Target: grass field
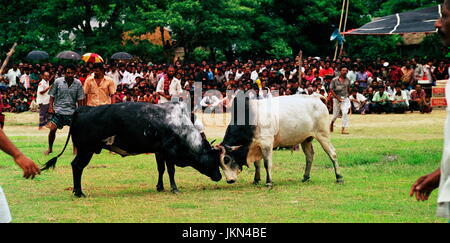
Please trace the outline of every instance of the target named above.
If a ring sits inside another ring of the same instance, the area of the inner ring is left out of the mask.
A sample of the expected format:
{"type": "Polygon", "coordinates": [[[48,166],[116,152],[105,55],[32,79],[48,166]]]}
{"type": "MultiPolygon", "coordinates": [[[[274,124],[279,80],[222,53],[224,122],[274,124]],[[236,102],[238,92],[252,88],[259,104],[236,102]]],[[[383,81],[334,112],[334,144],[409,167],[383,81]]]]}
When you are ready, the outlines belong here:
{"type": "MultiPolygon", "coordinates": [[[[445,117],[445,111],[437,111],[429,115],[414,114],[396,115],[351,116],[351,136],[333,134],[333,143],[337,150],[345,185],[336,185],[331,163],[316,141],[314,145],[316,153],[311,183],[300,183],[306,163],[303,152],[275,151],[273,175],[274,187],[271,191],[262,184],[258,186],[252,185],[254,168],[245,168],[236,184],[230,186],[223,180],[217,184],[190,168],[177,168],[176,181],[182,193],[178,195],[170,194],[167,173],[165,179],[166,192],[158,193],[156,189],[157,172],[154,154],[123,158],[105,151],[100,155],[95,155],[83,176],[82,185],[87,198],[81,199],[74,198],[71,193],[72,175],[70,163],[73,158],[70,147],[59,160],[55,170],[44,173],[32,181],[23,180],[19,169],[6,154],[0,153],[0,183],[7,196],[14,222],[172,222],[241,223],[286,222],[290,223],[309,222],[447,222],[435,216],[436,196],[435,192],[428,202],[418,203],[407,195],[411,185],[419,176],[432,171],[439,166],[443,143],[443,125],[445,117]]],[[[37,113],[27,113],[19,115],[7,114],[6,132],[17,146],[36,162],[43,163],[50,159],[42,154],[47,145],[47,131],[39,131],[33,125],[38,119],[37,113]]],[[[225,131],[225,126],[207,126],[207,136],[212,139],[220,139],[225,131]]],[[[58,132],[54,151],[59,154],[67,135],[67,129],[58,132]]],[[[261,176],[265,178],[264,168],[261,176]]]]}

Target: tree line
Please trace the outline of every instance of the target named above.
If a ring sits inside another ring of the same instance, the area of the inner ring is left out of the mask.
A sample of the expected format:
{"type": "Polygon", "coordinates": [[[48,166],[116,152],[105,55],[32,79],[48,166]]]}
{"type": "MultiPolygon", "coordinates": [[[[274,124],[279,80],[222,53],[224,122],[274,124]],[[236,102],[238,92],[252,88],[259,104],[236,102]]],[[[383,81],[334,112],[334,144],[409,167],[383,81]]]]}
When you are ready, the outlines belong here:
{"type": "MultiPolygon", "coordinates": [[[[126,1],[118,0],[17,0],[0,2],[0,52],[2,59],[16,41],[19,45],[13,60],[22,60],[30,50],[45,50],[53,57],[62,50],[72,50],[80,52],[95,52],[107,57],[117,51],[125,51],[138,56],[144,61],[165,62],[173,55],[174,48],[183,48],[186,59],[192,61],[206,60],[215,61],[223,60],[294,57],[301,48],[305,55],[322,56],[333,56],[335,44],[330,42],[330,35],[339,24],[341,13],[342,0],[130,0],[126,1]],[[164,27],[170,29],[172,36],[172,42],[163,39],[164,46],[153,45],[147,41],[142,41],[137,44],[130,41],[124,42],[122,36],[124,32],[137,36],[154,31],[164,31],[164,27]]],[[[350,0],[347,29],[354,29],[370,21],[372,17],[382,16],[442,3],[440,0],[350,0]]],[[[346,51],[347,55],[358,58],[373,57],[400,58],[397,46],[400,36],[347,36],[346,51]]],[[[425,46],[437,44],[437,38],[429,37],[425,46]]]]}

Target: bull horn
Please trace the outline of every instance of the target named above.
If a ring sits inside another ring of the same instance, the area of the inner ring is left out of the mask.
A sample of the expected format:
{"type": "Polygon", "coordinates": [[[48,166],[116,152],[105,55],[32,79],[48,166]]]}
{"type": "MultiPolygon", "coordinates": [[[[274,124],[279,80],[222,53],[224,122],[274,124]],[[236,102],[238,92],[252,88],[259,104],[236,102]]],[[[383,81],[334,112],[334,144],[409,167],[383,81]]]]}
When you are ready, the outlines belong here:
{"type": "Polygon", "coordinates": [[[238,146],[232,146],[224,145],[225,149],[229,152],[231,152],[236,151],[242,147],[242,145],[238,146]]]}
{"type": "Polygon", "coordinates": [[[210,144],[212,146],[216,141],[217,140],[213,140],[210,144]]]}

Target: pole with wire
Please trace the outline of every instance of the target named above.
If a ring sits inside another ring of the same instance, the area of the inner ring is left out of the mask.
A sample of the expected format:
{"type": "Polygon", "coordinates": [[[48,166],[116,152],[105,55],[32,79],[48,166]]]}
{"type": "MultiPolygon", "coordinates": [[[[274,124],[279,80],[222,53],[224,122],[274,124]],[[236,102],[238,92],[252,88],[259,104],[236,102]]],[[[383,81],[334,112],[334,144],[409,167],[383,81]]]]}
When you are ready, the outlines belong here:
{"type": "MultiPolygon", "coordinates": [[[[339,26],[339,32],[341,33],[345,31],[347,27],[348,14],[349,10],[349,4],[350,0],[343,0],[342,5],[340,21],[339,26]],[[345,19],[344,17],[345,15],[345,19]]],[[[336,43],[334,58],[333,60],[336,60],[338,56],[339,44],[340,43],[336,43]]],[[[342,55],[343,51],[343,44],[341,44],[341,51],[339,55],[340,56],[342,55]]]]}
{"type": "MultiPolygon", "coordinates": [[[[342,32],[346,32],[347,28],[347,23],[349,11],[349,6],[350,0],[347,0],[346,7],[346,12],[345,16],[344,25],[342,32]]],[[[344,46],[344,42],[342,42],[341,47],[340,56],[339,54],[340,58],[343,54],[344,46]]]]}

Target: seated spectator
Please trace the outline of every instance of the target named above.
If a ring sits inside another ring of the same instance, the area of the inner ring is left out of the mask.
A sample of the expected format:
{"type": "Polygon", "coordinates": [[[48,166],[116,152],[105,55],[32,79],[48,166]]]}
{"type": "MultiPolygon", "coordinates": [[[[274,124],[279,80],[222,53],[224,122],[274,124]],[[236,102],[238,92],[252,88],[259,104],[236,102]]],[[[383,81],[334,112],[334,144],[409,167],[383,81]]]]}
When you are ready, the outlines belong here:
{"type": "Polygon", "coordinates": [[[411,91],[410,96],[411,96],[410,105],[410,110],[412,114],[415,111],[420,111],[422,114],[427,113],[431,113],[432,111],[431,105],[427,100],[425,90],[421,89],[423,88],[419,84],[415,86],[415,90],[411,91]]]}
{"type": "Polygon", "coordinates": [[[354,89],[353,89],[350,97],[349,98],[351,102],[352,108],[352,113],[357,114],[365,115],[367,113],[365,112],[369,110],[369,105],[367,102],[367,98],[358,92],[358,90],[354,89]]]}
{"type": "Polygon", "coordinates": [[[372,100],[373,104],[373,109],[372,111],[378,113],[376,114],[380,114],[384,112],[387,114],[391,113],[392,108],[390,107],[392,106],[389,95],[388,94],[385,90],[385,86],[381,86],[378,88],[378,92],[376,92],[372,100]]]}
{"type": "Polygon", "coordinates": [[[401,114],[405,113],[408,110],[409,106],[408,98],[406,92],[402,90],[400,85],[397,85],[394,93],[391,97],[392,103],[392,108],[394,113],[401,114]]]}
{"type": "Polygon", "coordinates": [[[207,111],[211,113],[213,113],[216,109],[220,103],[220,99],[211,92],[207,92],[205,96],[201,101],[200,104],[205,112],[207,111]]]}

